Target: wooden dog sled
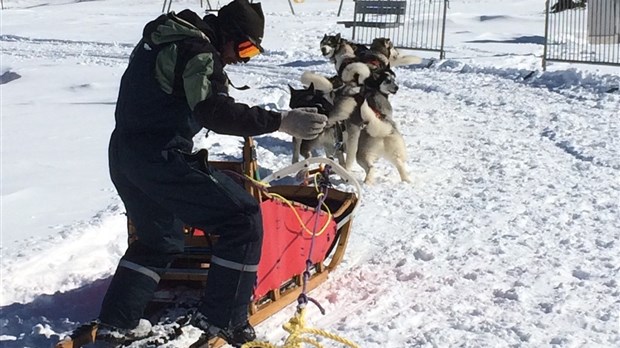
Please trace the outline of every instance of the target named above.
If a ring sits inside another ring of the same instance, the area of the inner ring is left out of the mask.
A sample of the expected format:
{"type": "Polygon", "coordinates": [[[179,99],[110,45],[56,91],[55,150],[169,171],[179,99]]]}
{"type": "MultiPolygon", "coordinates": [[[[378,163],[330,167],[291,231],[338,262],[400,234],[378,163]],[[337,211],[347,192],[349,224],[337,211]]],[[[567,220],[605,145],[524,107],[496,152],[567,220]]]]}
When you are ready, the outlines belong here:
{"type": "MultiPolygon", "coordinates": [[[[248,308],[251,325],[256,325],[298,299],[302,292],[312,290],[327,280],[329,273],[335,269],[344,257],[354,214],[360,199],[361,190],[358,183],[340,166],[327,158],[310,158],[273,173],[259,181],[255,149],[252,138],[245,138],[242,162],[210,161],[209,165],[241,179],[246,189],[260,202],[264,231],[262,255],[258,270],[258,281],[254,291],[254,299],[248,308]],[[310,176],[307,184],[276,184],[268,186],[271,182],[302,173],[321,175],[326,167],[340,177],[340,181],[353,188],[354,192],[346,192],[330,187],[322,200],[321,209],[317,211],[320,196],[316,182],[310,176]],[[313,226],[318,212],[319,231],[314,231],[313,226]]],[[[154,298],[146,309],[144,317],[155,323],[159,323],[167,308],[178,305],[182,296],[197,301],[207,281],[211,255],[211,246],[217,242],[217,235],[209,235],[189,225],[185,230],[185,252],[174,261],[163,276],[154,298]]],[[[97,323],[93,323],[82,326],[57,344],[55,348],[77,348],[96,341],[97,323]]],[[[128,220],[129,243],[135,238],[135,230],[128,220]]],[[[209,347],[221,347],[225,341],[217,340],[209,343],[209,347]]],[[[206,151],[202,156],[206,160],[206,151]]]]}

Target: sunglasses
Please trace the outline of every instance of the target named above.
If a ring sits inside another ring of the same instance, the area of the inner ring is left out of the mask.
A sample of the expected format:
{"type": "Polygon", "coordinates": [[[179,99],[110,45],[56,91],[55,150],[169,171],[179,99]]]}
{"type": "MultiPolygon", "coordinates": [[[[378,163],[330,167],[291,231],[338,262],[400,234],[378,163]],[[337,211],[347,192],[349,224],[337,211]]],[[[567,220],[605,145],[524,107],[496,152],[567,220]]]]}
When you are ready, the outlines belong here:
{"type": "Polygon", "coordinates": [[[261,50],[258,45],[249,40],[245,40],[243,41],[237,45],[237,55],[242,59],[249,59],[254,57],[261,53],[261,50]]]}

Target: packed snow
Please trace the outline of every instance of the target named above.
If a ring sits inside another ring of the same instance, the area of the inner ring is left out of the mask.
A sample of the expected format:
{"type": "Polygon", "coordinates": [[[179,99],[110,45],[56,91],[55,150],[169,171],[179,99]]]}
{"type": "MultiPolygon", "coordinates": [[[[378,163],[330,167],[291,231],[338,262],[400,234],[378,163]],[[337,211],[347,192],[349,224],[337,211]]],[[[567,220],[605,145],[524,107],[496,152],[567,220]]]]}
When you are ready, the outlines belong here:
{"type": "MultiPolygon", "coordinates": [[[[362,185],[363,198],[356,215],[344,261],[325,283],[310,293],[328,312],[324,315],[309,306],[308,324],[346,338],[364,347],[620,347],[620,68],[556,63],[541,71],[544,33],[543,0],[451,0],[446,30],[446,59],[434,61],[436,53],[406,51],[424,57],[425,64],[395,68],[400,90],[391,98],[395,118],[407,145],[412,183],[401,183],[395,168],[385,161],[379,161],[379,176],[373,185],[362,185]]],[[[124,208],[107,174],[107,143],[114,124],[113,115],[119,80],[145,23],[161,14],[161,1],[6,0],[2,12],[1,154],[2,158],[0,347],[49,347],[77,326],[96,317],[109,280],[127,245],[124,208]]],[[[299,78],[305,70],[332,76],[335,68],[320,55],[319,42],[324,34],[341,33],[350,39],[351,31],[335,22],[353,17],[353,1],[345,0],[341,16],[337,17],[339,1],[313,0],[291,3],[297,14],[293,15],[286,0],[262,0],[266,16],[265,53],[247,64],[226,67],[234,84],[248,84],[251,90],[230,92],[241,102],[277,110],[287,110],[290,86],[301,87],[299,78]]],[[[281,132],[257,137],[260,170],[267,174],[291,163],[290,137],[281,132]]],[[[240,158],[240,138],[199,134],[196,147],[207,147],[214,159],[240,158]]],[[[277,344],[287,336],[281,327],[294,313],[293,304],[256,327],[260,339],[277,344]]],[[[184,347],[200,333],[193,329],[165,347],[184,347]]],[[[172,10],[190,8],[202,13],[199,0],[174,1],[172,10]]],[[[365,173],[357,166],[352,174],[361,181],[365,173]]]]}

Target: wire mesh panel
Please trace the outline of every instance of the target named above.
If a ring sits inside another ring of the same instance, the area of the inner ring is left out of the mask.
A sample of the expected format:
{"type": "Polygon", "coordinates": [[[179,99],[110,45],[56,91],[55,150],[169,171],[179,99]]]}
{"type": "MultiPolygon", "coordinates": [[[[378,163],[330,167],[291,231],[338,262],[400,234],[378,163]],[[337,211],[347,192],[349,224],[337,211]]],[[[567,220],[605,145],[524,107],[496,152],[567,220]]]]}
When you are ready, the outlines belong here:
{"type": "Polygon", "coordinates": [[[355,0],[353,21],[343,21],[339,23],[352,28],[352,41],[363,44],[370,44],[374,38],[381,37],[390,38],[396,47],[429,51],[435,51],[440,53],[440,58],[444,58],[444,42],[445,22],[448,0],[355,0]]]}
{"type": "Polygon", "coordinates": [[[620,65],[620,0],[567,0],[547,0],[546,7],[546,36],[543,63],[543,69],[547,67],[545,62],[550,61],[612,65],[620,65]]]}

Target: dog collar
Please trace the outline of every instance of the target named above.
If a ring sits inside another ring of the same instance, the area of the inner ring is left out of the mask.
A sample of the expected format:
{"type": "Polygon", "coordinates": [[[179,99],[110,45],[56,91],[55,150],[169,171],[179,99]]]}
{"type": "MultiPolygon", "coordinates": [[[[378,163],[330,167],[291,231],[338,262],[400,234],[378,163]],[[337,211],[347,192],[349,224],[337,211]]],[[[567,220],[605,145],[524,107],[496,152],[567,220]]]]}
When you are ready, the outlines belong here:
{"type": "Polygon", "coordinates": [[[381,120],[385,118],[385,115],[384,115],[377,109],[369,106],[370,108],[374,113],[377,118],[381,120]]]}
{"type": "Polygon", "coordinates": [[[375,68],[376,69],[382,67],[382,62],[380,60],[376,59],[366,62],[368,63],[366,64],[370,64],[374,66],[375,68]]]}

